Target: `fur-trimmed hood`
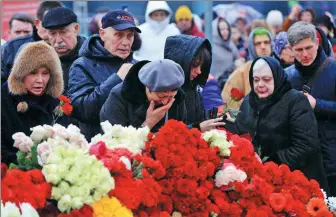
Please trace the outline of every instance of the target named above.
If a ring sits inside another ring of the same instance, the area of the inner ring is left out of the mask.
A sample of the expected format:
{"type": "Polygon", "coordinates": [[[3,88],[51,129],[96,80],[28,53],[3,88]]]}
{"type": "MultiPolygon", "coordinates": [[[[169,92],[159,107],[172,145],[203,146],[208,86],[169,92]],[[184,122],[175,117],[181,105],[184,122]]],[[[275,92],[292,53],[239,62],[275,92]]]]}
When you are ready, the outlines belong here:
{"type": "Polygon", "coordinates": [[[64,85],[63,82],[63,74],[60,60],[55,50],[49,45],[43,41],[33,42],[22,45],[15,59],[12,70],[8,79],[8,85],[10,93],[16,95],[20,95],[27,94],[27,90],[24,85],[24,77],[31,72],[43,66],[48,68],[50,71],[50,79],[47,85],[45,93],[51,96],[56,97],[60,96],[63,92],[64,85]]]}

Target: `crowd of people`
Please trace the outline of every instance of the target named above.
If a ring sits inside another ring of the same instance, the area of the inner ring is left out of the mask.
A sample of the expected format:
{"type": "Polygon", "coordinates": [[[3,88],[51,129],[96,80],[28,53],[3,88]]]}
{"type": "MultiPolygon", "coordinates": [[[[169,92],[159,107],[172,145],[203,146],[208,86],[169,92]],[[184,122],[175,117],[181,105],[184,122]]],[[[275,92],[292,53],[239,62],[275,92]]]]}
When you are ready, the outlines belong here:
{"type": "Polygon", "coordinates": [[[73,109],[71,115],[57,119],[63,125],[76,124],[88,140],[101,131],[100,123],[107,120],[112,124],[120,124],[124,126],[149,127],[154,133],[169,119],[181,120],[190,128],[198,128],[202,133],[221,126],[236,134],[250,133],[255,148],[261,151],[260,155],[279,164],[286,164],[292,169],[299,169],[309,178],[316,179],[324,190],[336,197],[336,61],[333,57],[336,51],[335,28],[330,12],[317,17],[311,8],[304,9],[298,5],[294,6],[290,14],[284,19],[280,11],[270,11],[265,20],[254,20],[250,26],[243,17],[238,17],[235,23],[229,23],[225,17],[215,16],[212,22],[212,44],[205,36],[201,19],[192,12],[189,7],[183,5],[174,13],[165,1],[148,1],[144,24],[138,25],[137,21],[126,8],[115,10],[100,10],[89,25],[93,35],[88,38],[79,35],[80,27],[76,13],[58,1],[44,1],[39,6],[35,20],[22,15],[15,15],[10,21],[11,40],[1,44],[1,109],[1,161],[7,163],[16,162],[16,150],[13,146],[12,134],[22,132],[28,135],[33,126],[54,123],[53,112],[59,101],[57,97],[64,95],[70,98],[73,109]],[[239,89],[246,97],[240,101],[229,104],[233,87],[239,89]],[[231,110],[240,109],[238,116],[232,116],[230,112],[218,117],[224,105],[231,110]],[[176,21],[170,24],[172,18],[176,21]]]}

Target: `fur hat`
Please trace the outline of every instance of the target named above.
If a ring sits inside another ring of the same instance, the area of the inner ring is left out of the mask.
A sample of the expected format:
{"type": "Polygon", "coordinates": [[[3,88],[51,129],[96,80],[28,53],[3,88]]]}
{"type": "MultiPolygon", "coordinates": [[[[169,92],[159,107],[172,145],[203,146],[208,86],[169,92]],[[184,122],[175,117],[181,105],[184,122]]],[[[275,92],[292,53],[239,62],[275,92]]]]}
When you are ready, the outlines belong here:
{"type": "Polygon", "coordinates": [[[47,84],[45,93],[54,97],[57,97],[61,95],[63,91],[63,74],[60,60],[55,50],[49,45],[46,42],[41,41],[35,42],[28,43],[22,46],[19,51],[15,58],[12,70],[8,79],[8,83],[9,91],[13,94],[18,95],[22,95],[27,93],[27,89],[24,85],[24,77],[28,74],[37,69],[41,67],[47,67],[50,71],[50,79],[47,84]]]}
{"type": "Polygon", "coordinates": [[[276,10],[271,10],[268,14],[266,20],[269,25],[274,26],[281,26],[283,22],[283,15],[280,11],[276,10]]]}

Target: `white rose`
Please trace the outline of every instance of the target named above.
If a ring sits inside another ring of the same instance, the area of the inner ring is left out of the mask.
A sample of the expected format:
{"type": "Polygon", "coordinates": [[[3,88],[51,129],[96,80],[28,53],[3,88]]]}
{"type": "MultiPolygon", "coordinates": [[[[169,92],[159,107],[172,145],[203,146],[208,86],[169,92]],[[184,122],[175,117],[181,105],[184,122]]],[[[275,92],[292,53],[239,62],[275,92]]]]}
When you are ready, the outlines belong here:
{"type": "Polygon", "coordinates": [[[1,201],[2,206],[1,204],[1,217],[21,217],[20,211],[18,207],[13,203],[9,202],[5,203],[4,207],[1,201]]]}
{"type": "Polygon", "coordinates": [[[34,127],[29,130],[33,131],[30,136],[30,137],[34,142],[38,143],[44,139],[46,139],[48,134],[48,132],[45,128],[40,125],[35,127],[34,127]]]}
{"type": "Polygon", "coordinates": [[[80,129],[76,126],[72,124],[71,124],[67,127],[67,131],[69,135],[72,135],[81,134],[80,131],[80,129]]]}
{"type": "Polygon", "coordinates": [[[19,150],[23,152],[27,152],[31,151],[31,148],[34,144],[31,138],[25,135],[24,133],[20,132],[18,133],[14,133],[12,137],[14,141],[14,147],[18,148],[19,150]]]}
{"type": "Polygon", "coordinates": [[[63,196],[58,202],[58,207],[61,212],[69,211],[71,208],[71,198],[70,196],[66,194],[66,195],[63,196]]]}
{"type": "Polygon", "coordinates": [[[61,125],[57,124],[56,123],[53,127],[54,131],[54,137],[60,137],[66,140],[67,138],[68,140],[68,132],[66,128],[61,125]]]}
{"type": "Polygon", "coordinates": [[[20,206],[22,213],[21,217],[39,217],[39,215],[35,209],[28,203],[27,203],[23,202],[25,203],[20,204],[20,206]]]}
{"type": "Polygon", "coordinates": [[[74,197],[73,199],[72,197],[71,206],[73,209],[79,209],[84,205],[82,199],[78,197],[74,197]]]}
{"type": "Polygon", "coordinates": [[[49,137],[47,138],[53,137],[54,133],[54,130],[52,126],[48,125],[44,124],[46,125],[43,125],[43,127],[47,132],[46,136],[49,137]]]}

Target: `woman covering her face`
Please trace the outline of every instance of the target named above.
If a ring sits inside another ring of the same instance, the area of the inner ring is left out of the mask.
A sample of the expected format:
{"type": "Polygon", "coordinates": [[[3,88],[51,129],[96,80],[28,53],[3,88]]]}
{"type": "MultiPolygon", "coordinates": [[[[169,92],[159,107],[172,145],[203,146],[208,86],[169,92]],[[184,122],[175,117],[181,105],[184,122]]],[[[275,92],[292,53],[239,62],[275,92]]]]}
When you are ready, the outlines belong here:
{"type": "Polygon", "coordinates": [[[227,122],[226,128],[230,131],[239,134],[249,133],[252,137],[252,142],[256,149],[261,149],[261,158],[268,157],[268,161],[272,161],[278,164],[286,164],[293,170],[300,170],[310,179],[316,179],[320,184],[322,189],[328,189],[326,178],[323,168],[316,121],[315,115],[306,97],[301,93],[291,88],[290,84],[285,73],[277,60],[271,57],[261,57],[253,61],[249,75],[251,90],[250,94],[245,98],[241,107],[241,111],[234,123],[227,122]]]}
{"type": "Polygon", "coordinates": [[[41,41],[29,43],[23,46],[17,55],[15,59],[13,68],[7,82],[2,85],[1,90],[2,94],[1,101],[2,106],[1,119],[1,152],[2,156],[1,161],[7,164],[16,162],[16,152],[19,150],[13,146],[14,142],[11,135],[21,131],[27,135],[31,134],[30,128],[40,125],[46,124],[50,125],[53,121],[53,112],[59,102],[57,97],[61,95],[63,91],[63,79],[61,65],[59,58],[55,50],[46,43],[41,41]]]}

